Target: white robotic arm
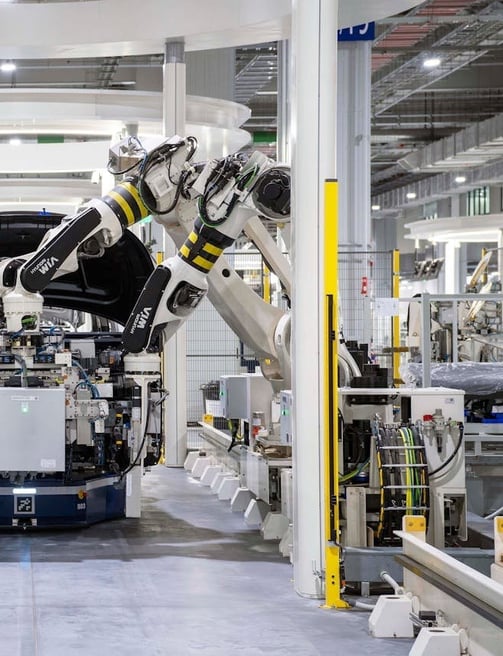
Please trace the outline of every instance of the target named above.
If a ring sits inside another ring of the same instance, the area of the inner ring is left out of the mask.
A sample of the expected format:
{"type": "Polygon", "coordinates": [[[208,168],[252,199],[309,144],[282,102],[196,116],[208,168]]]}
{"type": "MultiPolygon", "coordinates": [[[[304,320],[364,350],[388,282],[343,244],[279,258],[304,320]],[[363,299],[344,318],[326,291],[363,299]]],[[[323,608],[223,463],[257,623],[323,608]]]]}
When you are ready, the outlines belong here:
{"type": "MultiPolygon", "coordinates": [[[[59,226],[47,232],[37,251],[23,256],[0,261],[0,297],[3,301],[8,332],[38,332],[44,300],[40,294],[52,280],[76,270],[80,258],[100,257],[104,251],[118,241],[128,227],[149,215],[149,191],[142,173],[142,165],[154,167],[159,159],[164,163],[169,156],[169,167],[164,177],[163,200],[174,208],[177,202],[187,175],[186,166],[195,151],[194,139],[189,138],[185,140],[175,137],[150,153],[143,151],[143,157],[139,165],[137,157],[128,172],[137,174],[125,179],[102,198],[90,200],[75,216],[65,217],[59,226]]],[[[158,183],[152,175],[152,184],[158,183]]]]}
{"type": "Polygon", "coordinates": [[[188,237],[175,256],[164,261],[152,274],[139,298],[125,329],[123,340],[125,348],[132,352],[137,353],[147,348],[158,333],[162,331],[166,340],[173,335],[208,291],[207,277],[225,248],[231,245],[240,234],[247,221],[254,215],[262,213],[275,219],[288,218],[290,210],[290,173],[283,167],[274,167],[269,159],[259,153],[255,153],[245,163],[240,157],[232,156],[208,162],[197,178],[190,186],[190,196],[197,205],[197,218],[188,237]]]}
{"type": "Polygon", "coordinates": [[[126,228],[149,215],[168,215],[176,209],[195,220],[192,231],[175,256],[164,261],[152,274],[138,300],[125,329],[123,339],[125,348],[135,354],[148,347],[161,331],[168,339],[194,310],[208,289],[207,276],[225,248],[233,243],[251,216],[261,214],[276,220],[287,220],[290,210],[290,176],[287,168],[275,165],[264,155],[255,152],[248,160],[239,154],[193,166],[191,161],[196,149],[195,139],[174,137],[147,152],[136,139],[127,139],[112,150],[110,164],[115,173],[132,174],[101,199],[90,200],[76,216],[66,217],[58,227],[48,232],[36,252],[0,262],[0,291],[9,332],[38,331],[42,306],[41,292],[53,279],[77,269],[80,257],[99,257],[105,249],[117,243],[126,228]]]}

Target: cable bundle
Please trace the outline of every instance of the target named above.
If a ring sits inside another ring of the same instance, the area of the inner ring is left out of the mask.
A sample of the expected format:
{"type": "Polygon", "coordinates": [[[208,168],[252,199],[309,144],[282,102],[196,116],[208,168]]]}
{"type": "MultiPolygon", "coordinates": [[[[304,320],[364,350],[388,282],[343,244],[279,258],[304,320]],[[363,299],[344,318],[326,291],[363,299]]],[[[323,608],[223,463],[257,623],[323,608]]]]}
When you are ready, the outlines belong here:
{"type": "Polygon", "coordinates": [[[180,173],[176,170],[172,172],[172,158],[182,148],[186,148],[185,161],[187,166],[197,149],[197,140],[189,135],[186,139],[176,143],[163,143],[159,146],[148,153],[141,147],[144,157],[140,165],[140,169],[138,181],[138,190],[142,201],[145,206],[152,214],[163,215],[170,213],[176,206],[181,195],[185,193],[184,186],[186,181],[190,175],[190,170],[187,168],[180,173]],[[149,187],[149,174],[153,169],[160,165],[166,167],[168,180],[175,189],[174,193],[169,206],[162,209],[158,207],[156,202],[149,187]]]}
{"type": "Polygon", "coordinates": [[[429,485],[428,468],[424,444],[421,433],[413,426],[385,426],[378,424],[374,427],[377,451],[376,456],[380,485],[380,504],[379,519],[376,536],[380,543],[388,543],[397,541],[393,531],[402,529],[402,518],[405,514],[410,515],[420,514],[428,517],[429,509],[429,485]]]}

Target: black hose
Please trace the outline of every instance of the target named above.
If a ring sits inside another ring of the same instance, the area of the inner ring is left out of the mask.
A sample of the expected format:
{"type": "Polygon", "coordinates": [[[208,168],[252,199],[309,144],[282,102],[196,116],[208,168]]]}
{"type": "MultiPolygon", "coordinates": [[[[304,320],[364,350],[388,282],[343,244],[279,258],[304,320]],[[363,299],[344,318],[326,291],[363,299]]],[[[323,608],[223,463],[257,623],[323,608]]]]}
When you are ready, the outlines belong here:
{"type": "Polygon", "coordinates": [[[462,423],[459,424],[459,439],[457,444],[454,450],[447,460],[434,470],[427,473],[429,477],[433,476],[442,471],[450,464],[457,454],[461,446],[463,439],[464,431],[464,427],[462,423]]]}

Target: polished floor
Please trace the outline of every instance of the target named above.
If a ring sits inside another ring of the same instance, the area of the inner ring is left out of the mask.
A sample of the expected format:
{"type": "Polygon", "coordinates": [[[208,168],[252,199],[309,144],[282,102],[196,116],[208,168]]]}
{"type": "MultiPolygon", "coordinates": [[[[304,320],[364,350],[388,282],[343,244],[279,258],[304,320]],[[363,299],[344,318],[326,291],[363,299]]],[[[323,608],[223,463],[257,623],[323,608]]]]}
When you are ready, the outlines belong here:
{"type": "Polygon", "coordinates": [[[267,654],[310,656],[321,654],[333,656],[408,655],[412,642],[405,640],[375,640],[368,636],[366,612],[322,610],[318,602],[300,598],[293,590],[291,565],[279,555],[276,543],[265,543],[257,531],[247,528],[241,515],[231,513],[229,504],[220,501],[183,470],[158,467],[144,477],[144,516],[139,520],[122,520],[75,531],[1,534],[0,575],[2,590],[0,601],[0,656],[180,656],[196,654],[203,656],[251,656],[267,654]]]}

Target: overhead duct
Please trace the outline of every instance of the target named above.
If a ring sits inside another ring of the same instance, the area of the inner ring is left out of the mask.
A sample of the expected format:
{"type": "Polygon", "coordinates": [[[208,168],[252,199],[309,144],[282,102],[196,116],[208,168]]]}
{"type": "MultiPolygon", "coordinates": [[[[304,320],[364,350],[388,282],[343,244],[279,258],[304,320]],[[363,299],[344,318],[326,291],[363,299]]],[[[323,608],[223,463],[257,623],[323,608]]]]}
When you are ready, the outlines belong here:
{"type": "MultiPolygon", "coordinates": [[[[395,216],[399,214],[402,208],[420,205],[485,185],[500,184],[503,179],[503,158],[501,154],[497,160],[487,163],[486,165],[463,171],[463,175],[467,179],[462,183],[455,182],[457,175],[456,171],[440,173],[415,183],[397,188],[372,197],[372,204],[380,205],[382,214],[387,216],[390,212],[395,216]],[[414,200],[407,197],[412,191],[415,195],[414,200]]],[[[379,212],[374,215],[379,217],[379,212]]]]}
{"type": "Polygon", "coordinates": [[[493,160],[503,157],[503,113],[479,123],[473,125],[450,136],[437,141],[398,160],[398,164],[405,170],[411,172],[432,172],[449,171],[470,168],[483,165],[493,160]]]}

